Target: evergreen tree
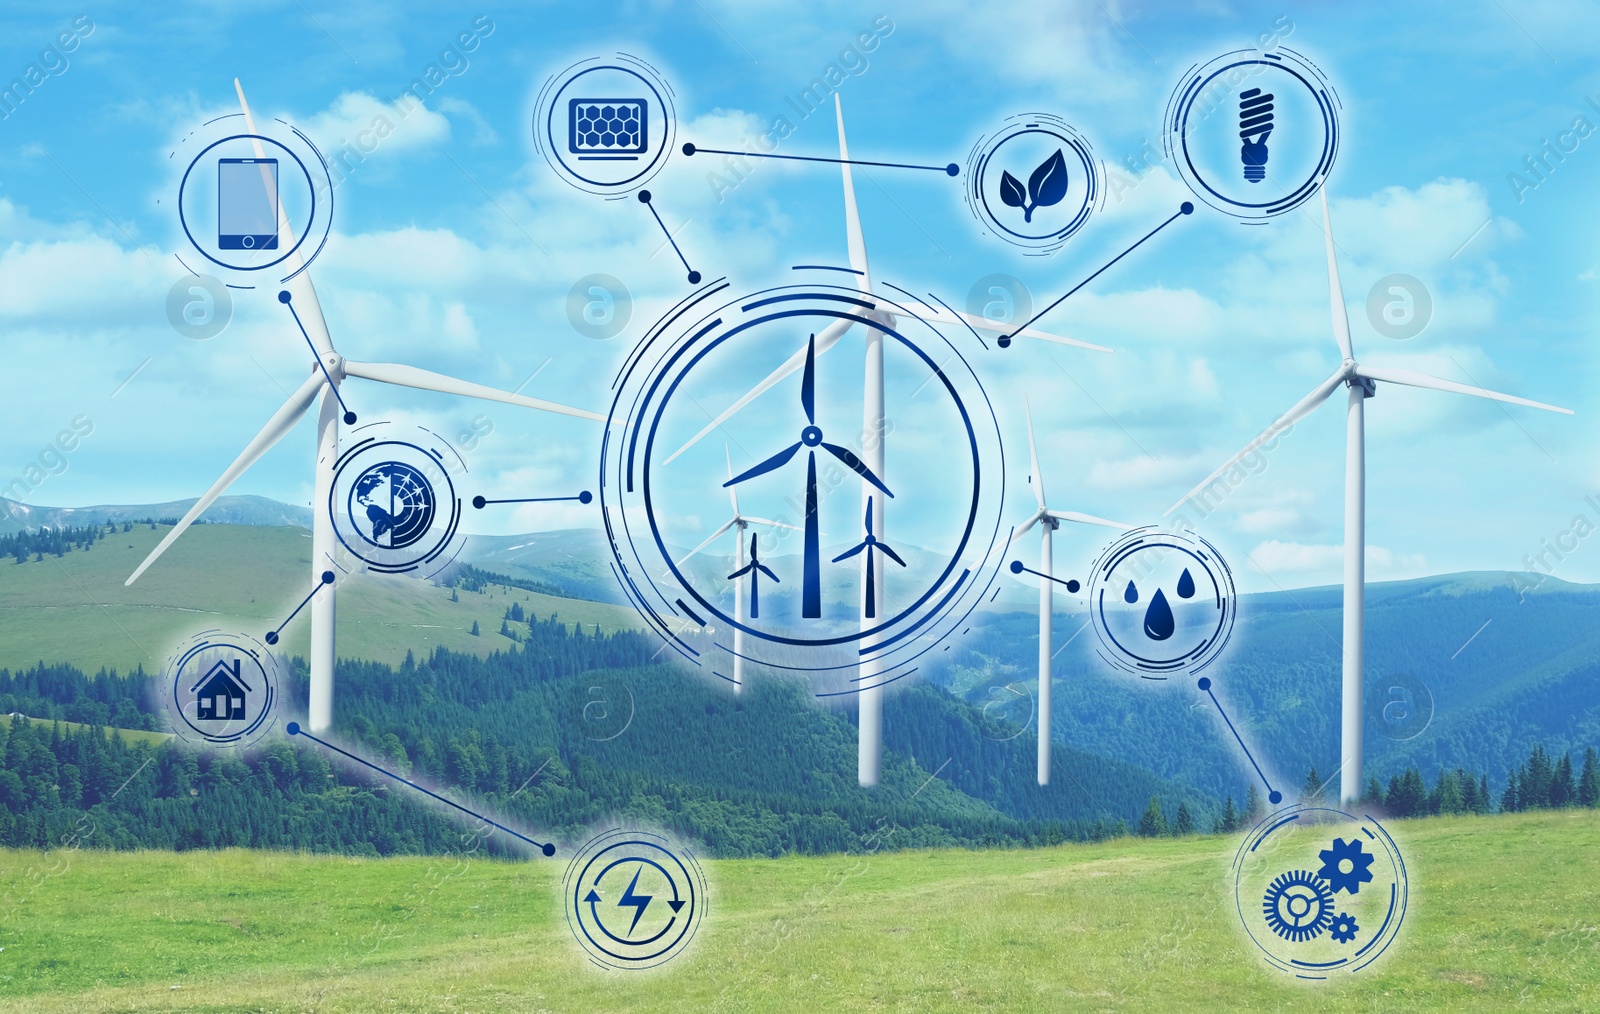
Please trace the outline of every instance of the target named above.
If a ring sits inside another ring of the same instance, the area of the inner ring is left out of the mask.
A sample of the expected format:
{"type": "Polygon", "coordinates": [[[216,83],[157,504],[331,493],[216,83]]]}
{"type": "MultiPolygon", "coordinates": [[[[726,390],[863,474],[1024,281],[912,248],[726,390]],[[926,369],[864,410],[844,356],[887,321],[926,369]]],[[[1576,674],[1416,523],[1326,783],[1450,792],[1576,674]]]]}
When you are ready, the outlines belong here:
{"type": "Polygon", "coordinates": [[[1401,775],[1391,779],[1390,789],[1384,801],[1386,809],[1393,815],[1399,817],[1411,817],[1423,815],[1428,809],[1428,791],[1416,767],[1410,767],[1401,775]]]}
{"type": "Polygon", "coordinates": [[[1462,812],[1471,813],[1480,813],[1479,790],[1478,781],[1463,769],[1458,769],[1456,773],[1461,790],[1462,804],[1462,812]]]}
{"type": "Polygon", "coordinates": [[[1213,833],[1230,833],[1236,830],[1239,824],[1239,817],[1236,811],[1234,802],[1230,793],[1226,800],[1224,809],[1221,816],[1214,825],[1213,833]]]}
{"type": "Polygon", "coordinates": [[[1520,779],[1518,799],[1520,810],[1547,808],[1550,804],[1550,794],[1555,767],[1541,744],[1535,744],[1520,779]]]}
{"type": "Polygon", "coordinates": [[[1379,805],[1383,804],[1384,794],[1382,785],[1376,776],[1369,776],[1366,788],[1361,801],[1366,804],[1379,805]]]}
{"type": "Polygon", "coordinates": [[[513,637],[508,621],[503,619],[500,631],[501,635],[509,638],[513,637]]]}
{"type": "Polygon", "coordinates": [[[450,602],[455,603],[459,602],[459,597],[458,588],[452,587],[450,602]]]}
{"type": "Polygon", "coordinates": [[[1479,791],[1479,808],[1477,812],[1486,814],[1492,812],[1493,806],[1493,798],[1490,792],[1488,780],[1486,774],[1481,776],[1479,791]]]}
{"type": "Polygon", "coordinates": [[[1244,822],[1254,823],[1264,817],[1264,802],[1255,784],[1251,782],[1248,787],[1245,805],[1244,822]]]}
{"type": "Polygon", "coordinates": [[[1577,799],[1580,804],[1592,808],[1600,805],[1600,758],[1597,754],[1595,748],[1591,747],[1585,751],[1583,766],[1577,789],[1577,799]]]}
{"type": "Polygon", "coordinates": [[[1140,819],[1138,827],[1139,836],[1154,837],[1165,835],[1167,831],[1167,823],[1160,803],[1157,797],[1152,796],[1148,805],[1140,819]]]}
{"type": "Polygon", "coordinates": [[[1549,804],[1552,808],[1563,808],[1573,805],[1577,799],[1577,793],[1570,750],[1568,751],[1556,765],[1551,784],[1549,804]]]}
{"type": "Polygon", "coordinates": [[[480,636],[480,630],[478,622],[474,619],[470,632],[471,636],[480,636]]]}
{"type": "Polygon", "coordinates": [[[1519,796],[1519,778],[1517,770],[1513,770],[1508,773],[1507,784],[1500,801],[1500,809],[1502,813],[1518,812],[1521,808],[1519,796]]]}
{"type": "Polygon", "coordinates": [[[1466,812],[1463,788],[1459,774],[1454,771],[1441,771],[1434,794],[1434,798],[1430,799],[1430,810],[1435,813],[1448,815],[1466,812]]]}
{"type": "Polygon", "coordinates": [[[1301,802],[1307,805],[1319,805],[1322,801],[1322,794],[1323,782],[1314,765],[1309,770],[1301,795],[1301,802]]]}
{"type": "Polygon", "coordinates": [[[1194,821],[1185,803],[1180,801],[1173,827],[1173,833],[1177,836],[1185,836],[1193,834],[1195,830],[1194,821]]]}

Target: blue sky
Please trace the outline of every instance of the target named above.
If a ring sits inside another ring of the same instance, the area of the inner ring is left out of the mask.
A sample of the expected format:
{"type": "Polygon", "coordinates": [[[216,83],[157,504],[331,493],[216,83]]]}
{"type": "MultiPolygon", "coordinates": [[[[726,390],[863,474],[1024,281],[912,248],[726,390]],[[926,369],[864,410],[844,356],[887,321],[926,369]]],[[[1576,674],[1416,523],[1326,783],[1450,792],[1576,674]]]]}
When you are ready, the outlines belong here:
{"type": "MultiPolygon", "coordinates": [[[[22,474],[81,415],[94,429],[27,498],[50,506],[171,500],[201,493],[303,378],[308,357],[267,293],[241,295],[231,326],[209,342],[181,338],[165,321],[165,296],[180,275],[169,151],[185,132],[233,107],[232,77],[240,76],[256,110],[293,120],[328,152],[364,126],[483,14],[495,29],[340,187],[333,239],[312,270],[338,347],[352,358],[404,362],[511,389],[541,367],[524,392],[603,411],[610,377],[633,339],[688,288],[656,225],[636,202],[604,202],[560,182],[533,148],[528,127],[540,83],[570,61],[624,50],[649,57],[675,88],[681,140],[736,147],[784,114],[796,122],[784,150],[829,155],[836,145],[831,117],[796,118],[787,104],[881,16],[894,26],[839,87],[855,157],[960,162],[975,140],[1015,112],[1052,111],[1080,130],[1109,164],[1160,140],[1160,114],[1184,69],[1272,32],[1323,67],[1342,98],[1344,139],[1329,187],[1357,353],[1366,363],[1414,368],[1577,409],[1575,419],[1388,386],[1368,406],[1368,546],[1373,579],[1472,569],[1517,569],[1570,528],[1596,489],[1595,302],[1600,266],[1588,199],[1600,173],[1600,136],[1588,137],[1539,181],[1523,161],[1584,117],[1600,128],[1600,11],[1579,4],[1281,5],[1082,3],[806,5],[719,2],[557,6],[333,5],[306,3],[131,5],[94,9],[12,3],[0,19],[0,82],[44,61],[57,70],[0,123],[0,483],[22,474]],[[1375,333],[1363,311],[1371,284],[1396,271],[1422,278],[1434,297],[1434,319],[1419,337],[1400,343],[1375,333]],[[565,316],[568,287],[594,271],[622,278],[636,300],[631,326],[609,342],[579,336],[565,316]],[[84,11],[94,25],[65,61],[40,53],[84,11]]],[[[1072,298],[1044,322],[1055,331],[1115,347],[1112,358],[1028,343],[982,362],[1011,452],[1025,453],[1020,395],[1030,396],[1055,506],[1149,522],[1334,368],[1319,222],[1299,211],[1252,229],[1202,207],[1072,298]]],[[[960,201],[959,183],[937,175],[871,169],[856,180],[871,261],[878,277],[961,304],[977,279],[996,272],[1017,276],[1041,302],[1075,284],[1189,196],[1176,175],[1159,166],[1051,258],[1030,257],[982,232],[960,201]]],[[[673,159],[650,189],[694,266],[749,290],[775,283],[794,262],[844,262],[843,210],[836,170],[769,162],[720,196],[705,157],[673,159]]],[[[1233,559],[1244,589],[1336,582],[1342,519],[1343,424],[1338,404],[1309,418],[1199,527],[1233,559]]],[[[455,432],[492,425],[470,462],[486,487],[556,495],[593,483],[597,425],[350,382],[345,391],[358,410],[455,432]]],[[[311,427],[305,423],[233,489],[308,503],[311,427]]],[[[509,532],[597,524],[594,511],[573,505],[510,510],[479,530],[509,532]]],[[[1557,577],[1600,581],[1600,542],[1567,537],[1557,577]]],[[[1075,532],[1057,541],[1058,567],[1071,568],[1099,544],[1075,532]]],[[[1009,508],[1021,519],[1029,494],[1015,469],[1009,508]]]]}

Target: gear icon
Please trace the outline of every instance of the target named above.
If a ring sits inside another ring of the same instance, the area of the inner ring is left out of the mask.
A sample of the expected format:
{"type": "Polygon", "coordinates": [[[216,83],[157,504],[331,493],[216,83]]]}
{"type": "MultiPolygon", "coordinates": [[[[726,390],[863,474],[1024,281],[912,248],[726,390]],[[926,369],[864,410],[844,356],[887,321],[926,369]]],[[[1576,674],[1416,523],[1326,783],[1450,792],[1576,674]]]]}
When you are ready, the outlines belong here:
{"type": "Polygon", "coordinates": [[[1374,879],[1370,868],[1374,861],[1374,855],[1366,853],[1360,840],[1354,837],[1347,842],[1342,838],[1335,838],[1330,848],[1318,852],[1323,864],[1317,875],[1329,884],[1334,892],[1344,891],[1351,895],[1357,894],[1362,883],[1370,882],[1374,879]]]}
{"type": "Polygon", "coordinates": [[[1339,913],[1334,920],[1331,931],[1331,937],[1337,942],[1344,944],[1351,943],[1359,929],[1354,917],[1346,913],[1339,913]]]}
{"type": "Polygon", "coordinates": [[[1268,926],[1279,936],[1290,941],[1301,942],[1317,937],[1333,923],[1334,893],[1326,881],[1307,871],[1291,871],[1280,875],[1273,881],[1264,894],[1263,913],[1268,926]]]}

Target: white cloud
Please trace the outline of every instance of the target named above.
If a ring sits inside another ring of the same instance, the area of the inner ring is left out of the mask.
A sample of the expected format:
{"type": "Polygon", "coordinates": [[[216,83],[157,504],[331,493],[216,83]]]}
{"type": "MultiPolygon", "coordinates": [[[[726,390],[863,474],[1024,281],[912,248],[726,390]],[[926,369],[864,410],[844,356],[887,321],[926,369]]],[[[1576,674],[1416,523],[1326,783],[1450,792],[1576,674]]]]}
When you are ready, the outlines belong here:
{"type": "MultiPolygon", "coordinates": [[[[1344,545],[1317,545],[1269,540],[1259,544],[1249,555],[1252,563],[1268,576],[1272,582],[1287,587],[1342,582],[1344,545]]],[[[1428,572],[1425,555],[1396,552],[1385,547],[1368,545],[1365,552],[1368,580],[1393,580],[1423,576],[1428,572]]]]}
{"type": "Polygon", "coordinates": [[[451,129],[449,118],[414,100],[402,105],[381,100],[365,92],[344,92],[328,108],[309,117],[302,128],[331,159],[347,144],[355,151],[366,153],[378,151],[393,152],[429,147],[450,140],[451,129]]]}

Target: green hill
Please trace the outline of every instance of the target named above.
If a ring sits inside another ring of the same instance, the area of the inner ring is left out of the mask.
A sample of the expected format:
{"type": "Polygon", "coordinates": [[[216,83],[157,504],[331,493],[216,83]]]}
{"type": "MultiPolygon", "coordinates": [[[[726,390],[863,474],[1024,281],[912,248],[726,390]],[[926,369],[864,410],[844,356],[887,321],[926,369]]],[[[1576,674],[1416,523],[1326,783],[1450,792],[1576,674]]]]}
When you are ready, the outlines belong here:
{"type": "Polygon", "coordinates": [[[1406,851],[1412,888],[1406,928],[1388,956],[1348,980],[1311,985],[1267,969],[1238,930],[1225,873],[1238,840],[1228,837],[1114,841],[1034,850],[905,852],[709,862],[710,916],[688,953],[656,974],[601,974],[579,957],[555,901],[560,861],[497,862],[473,857],[367,860],[233,850],[201,853],[0,852],[5,909],[0,931],[0,1010],[29,1012],[314,1010],[365,1011],[1055,1011],[1584,1011],[1600,1007],[1600,940],[1593,925],[1600,898],[1596,816],[1585,811],[1399,822],[1390,826],[1406,851]]]}
{"type": "MultiPolygon", "coordinates": [[[[91,673],[103,667],[127,672],[138,666],[157,672],[173,648],[190,635],[213,627],[234,628],[260,637],[280,624],[310,589],[310,534],[299,527],[207,524],[191,528],[130,588],[123,582],[171,526],[137,525],[96,541],[91,548],[22,563],[0,557],[0,667],[18,669],[40,662],[68,662],[91,673]]],[[[338,648],[340,656],[398,663],[409,649],[421,655],[438,646],[483,656],[512,642],[498,634],[506,610],[515,601],[536,615],[609,630],[639,626],[637,614],[629,608],[489,585],[479,592],[459,590],[453,602],[450,589],[409,577],[356,574],[338,584],[338,648]],[[469,634],[474,620],[482,635],[469,634]]],[[[307,655],[308,619],[303,613],[284,630],[282,648],[290,655],[307,655]]]]}

